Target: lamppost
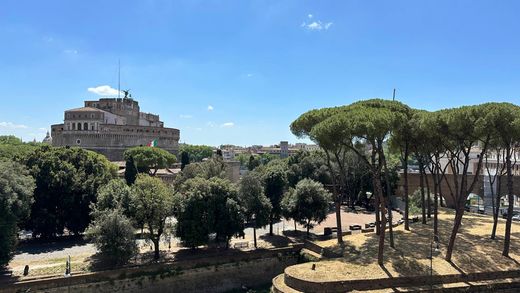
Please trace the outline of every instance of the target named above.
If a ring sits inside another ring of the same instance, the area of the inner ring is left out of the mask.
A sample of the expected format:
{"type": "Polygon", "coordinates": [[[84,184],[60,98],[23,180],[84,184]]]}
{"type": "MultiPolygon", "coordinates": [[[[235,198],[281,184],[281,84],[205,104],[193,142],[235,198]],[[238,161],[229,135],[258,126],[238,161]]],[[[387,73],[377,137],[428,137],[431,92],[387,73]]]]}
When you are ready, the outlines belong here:
{"type": "Polygon", "coordinates": [[[431,290],[433,290],[433,253],[436,252],[436,253],[439,252],[439,239],[438,235],[434,234],[433,234],[431,239],[430,240],[430,284],[431,290]]]}

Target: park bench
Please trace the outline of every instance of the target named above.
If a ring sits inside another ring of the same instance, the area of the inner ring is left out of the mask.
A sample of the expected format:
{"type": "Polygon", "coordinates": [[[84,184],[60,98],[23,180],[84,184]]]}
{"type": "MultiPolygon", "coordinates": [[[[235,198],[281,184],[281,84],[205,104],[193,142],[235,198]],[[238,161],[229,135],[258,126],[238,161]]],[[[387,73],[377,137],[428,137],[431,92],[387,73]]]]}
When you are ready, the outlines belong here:
{"type": "Polygon", "coordinates": [[[248,248],[249,246],[249,242],[236,242],[235,244],[234,242],[234,247],[235,249],[239,249],[248,248]]]}

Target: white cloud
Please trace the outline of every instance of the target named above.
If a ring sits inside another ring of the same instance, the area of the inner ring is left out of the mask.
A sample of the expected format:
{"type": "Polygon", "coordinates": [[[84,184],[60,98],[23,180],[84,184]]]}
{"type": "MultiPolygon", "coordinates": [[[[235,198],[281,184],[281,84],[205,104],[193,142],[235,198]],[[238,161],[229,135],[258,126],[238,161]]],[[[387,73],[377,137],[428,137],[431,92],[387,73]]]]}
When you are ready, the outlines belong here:
{"type": "Polygon", "coordinates": [[[78,54],[78,51],[74,49],[67,49],[63,51],[65,54],[69,54],[74,55],[78,54]]]}
{"type": "Polygon", "coordinates": [[[232,122],[228,122],[221,124],[221,127],[224,127],[229,128],[234,126],[234,123],[232,122]]]}
{"type": "Polygon", "coordinates": [[[42,128],[38,128],[38,130],[45,131],[47,131],[47,128],[40,127],[42,128]]]}
{"type": "Polygon", "coordinates": [[[252,73],[249,73],[245,76],[250,77],[254,76],[253,75],[252,73]]]}
{"type": "Polygon", "coordinates": [[[209,122],[208,121],[206,125],[209,127],[215,127],[215,123],[214,123],[210,121],[209,122]]]}
{"type": "Polygon", "coordinates": [[[311,31],[316,31],[327,30],[332,26],[333,22],[323,22],[320,20],[310,20],[314,18],[314,15],[312,14],[308,14],[307,16],[309,20],[309,23],[308,23],[304,21],[301,25],[301,27],[311,31]]]}
{"type": "Polygon", "coordinates": [[[21,124],[15,124],[11,122],[0,122],[0,128],[9,129],[27,129],[28,127],[28,126],[21,124]]]}
{"type": "Polygon", "coordinates": [[[118,90],[111,87],[107,85],[101,85],[103,86],[92,87],[87,89],[88,91],[96,94],[102,96],[114,96],[118,95],[118,90]]]}
{"type": "Polygon", "coordinates": [[[209,111],[213,111],[214,109],[215,108],[211,105],[208,105],[207,110],[209,111]]]}
{"type": "Polygon", "coordinates": [[[179,116],[179,117],[184,119],[188,119],[192,118],[192,115],[182,114],[180,115],[179,116]]]}
{"type": "Polygon", "coordinates": [[[304,21],[301,26],[308,30],[315,31],[327,30],[331,27],[333,23],[332,22],[324,23],[320,22],[322,21],[315,21],[307,24],[304,21]]]}

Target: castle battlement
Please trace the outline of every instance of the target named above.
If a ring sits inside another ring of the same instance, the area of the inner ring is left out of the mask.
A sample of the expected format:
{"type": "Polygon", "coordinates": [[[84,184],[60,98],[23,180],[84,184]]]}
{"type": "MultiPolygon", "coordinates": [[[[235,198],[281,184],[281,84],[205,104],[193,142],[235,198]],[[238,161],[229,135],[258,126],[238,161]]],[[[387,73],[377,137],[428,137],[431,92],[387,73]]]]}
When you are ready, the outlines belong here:
{"type": "Polygon", "coordinates": [[[137,101],[130,98],[103,98],[96,101],[84,101],[84,107],[64,111],[64,123],[52,125],[51,129],[52,145],[57,146],[76,146],[102,153],[111,161],[119,161],[123,159],[123,152],[128,148],[138,146],[145,146],[153,140],[157,140],[157,146],[177,155],[180,130],[173,128],[166,128],[158,115],[154,114],[141,112],[137,101]]]}

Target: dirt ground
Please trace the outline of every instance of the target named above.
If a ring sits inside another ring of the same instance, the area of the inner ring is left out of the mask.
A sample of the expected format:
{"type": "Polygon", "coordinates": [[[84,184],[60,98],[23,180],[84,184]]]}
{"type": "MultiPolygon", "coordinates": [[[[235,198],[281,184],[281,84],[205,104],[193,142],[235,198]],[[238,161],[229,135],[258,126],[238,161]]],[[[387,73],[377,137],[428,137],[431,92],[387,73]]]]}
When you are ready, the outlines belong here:
{"type": "MultiPolygon", "coordinates": [[[[373,233],[349,235],[344,238],[344,245],[338,246],[335,239],[324,241],[316,241],[319,245],[327,247],[343,255],[343,258],[318,262],[314,271],[310,269],[310,264],[303,264],[288,268],[296,276],[306,279],[325,281],[392,277],[401,276],[430,275],[430,255],[432,239],[432,218],[426,226],[418,222],[411,225],[411,231],[405,231],[402,224],[394,229],[395,249],[391,248],[388,243],[388,230],[386,235],[385,252],[385,262],[382,268],[377,263],[378,236],[373,233]]],[[[520,269],[520,223],[513,223],[510,253],[510,258],[502,256],[503,239],[505,220],[500,219],[497,233],[498,237],[494,240],[490,239],[492,220],[490,216],[466,213],[456,241],[451,264],[444,259],[452,227],[454,215],[453,211],[442,209],[439,215],[439,251],[433,253],[433,274],[450,274],[501,270],[520,269]]]]}

